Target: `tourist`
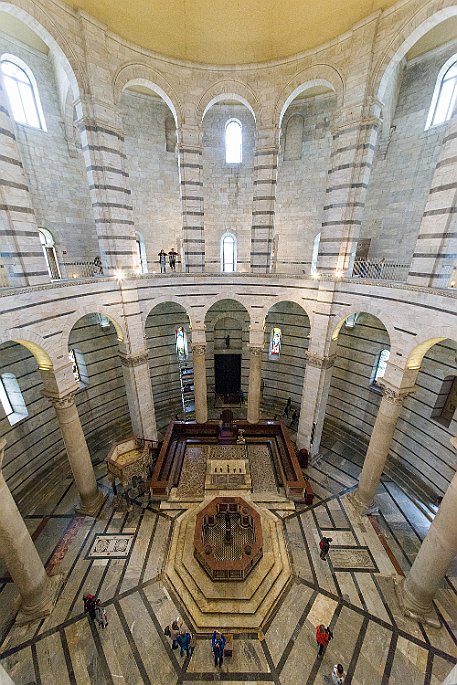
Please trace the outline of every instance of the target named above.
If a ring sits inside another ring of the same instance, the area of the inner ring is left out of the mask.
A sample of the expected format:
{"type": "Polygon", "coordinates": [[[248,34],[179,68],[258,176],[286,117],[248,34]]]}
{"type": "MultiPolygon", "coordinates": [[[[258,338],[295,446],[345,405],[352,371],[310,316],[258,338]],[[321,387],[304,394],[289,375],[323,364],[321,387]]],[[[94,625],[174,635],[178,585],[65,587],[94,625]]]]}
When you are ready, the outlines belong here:
{"type": "Polygon", "coordinates": [[[344,669],[342,665],[343,664],[337,664],[333,667],[331,675],[333,685],[344,685],[345,681],[344,669]]]}
{"type": "Polygon", "coordinates": [[[290,396],[287,400],[285,408],[283,414],[287,418],[288,418],[290,409],[291,409],[291,405],[292,403],[291,398],[290,396]]]}
{"type": "Polygon", "coordinates": [[[217,668],[217,666],[221,667],[223,662],[224,650],[226,641],[224,635],[214,630],[212,638],[212,649],[214,657],[214,663],[217,668]]]}
{"type": "Polygon", "coordinates": [[[95,618],[97,622],[103,629],[107,627],[108,623],[108,620],[106,611],[102,605],[100,599],[95,600],[95,618]]]}
{"type": "Polygon", "coordinates": [[[291,426],[297,426],[298,424],[298,420],[299,414],[298,409],[295,409],[292,416],[291,422],[291,426]]]}
{"type": "Polygon", "coordinates": [[[171,624],[166,626],[164,633],[171,639],[172,643],[172,648],[173,650],[178,648],[178,642],[177,640],[178,636],[184,632],[183,623],[181,618],[177,617],[171,624]]]}
{"type": "Polygon", "coordinates": [[[180,649],[180,654],[181,658],[186,652],[187,657],[190,658],[192,654],[192,636],[189,632],[180,633],[177,637],[177,643],[180,649]]]}
{"type": "Polygon", "coordinates": [[[165,252],[162,248],[161,251],[158,253],[160,266],[160,272],[162,273],[166,273],[166,254],[165,252]]]}
{"type": "Polygon", "coordinates": [[[333,638],[333,634],[329,627],[326,628],[323,624],[319,624],[316,628],[316,640],[319,648],[318,653],[318,657],[322,656],[327,645],[329,641],[333,638]]]}
{"type": "Polygon", "coordinates": [[[332,542],[332,538],[322,537],[319,543],[320,551],[320,558],[325,561],[330,548],[330,543],[332,542]]]}
{"type": "Polygon", "coordinates": [[[175,251],[174,247],[169,251],[168,255],[169,259],[169,265],[172,272],[175,272],[176,268],[176,257],[178,253],[175,251]]]}
{"type": "Polygon", "coordinates": [[[89,593],[83,594],[84,613],[88,613],[91,619],[95,620],[96,616],[96,610],[95,612],[96,604],[96,600],[95,596],[89,593]]]}

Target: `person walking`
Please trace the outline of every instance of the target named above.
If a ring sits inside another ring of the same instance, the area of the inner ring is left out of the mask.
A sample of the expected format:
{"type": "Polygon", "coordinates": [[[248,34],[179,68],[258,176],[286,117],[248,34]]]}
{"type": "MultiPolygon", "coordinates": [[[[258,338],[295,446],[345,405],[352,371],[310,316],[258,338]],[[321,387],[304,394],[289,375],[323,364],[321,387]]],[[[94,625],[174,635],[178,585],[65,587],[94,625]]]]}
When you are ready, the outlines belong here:
{"type": "Polygon", "coordinates": [[[95,596],[89,593],[83,594],[84,613],[88,613],[91,619],[94,620],[96,619],[96,610],[95,612],[96,604],[96,600],[95,596]]]}
{"type": "Polygon", "coordinates": [[[332,683],[334,685],[344,685],[345,681],[345,677],[344,670],[342,664],[337,664],[333,667],[331,675],[332,683]]]}
{"type": "Polygon", "coordinates": [[[169,251],[168,255],[169,259],[169,265],[172,272],[176,272],[176,257],[178,253],[175,251],[174,247],[169,251]]]}
{"type": "Polygon", "coordinates": [[[333,638],[333,634],[329,627],[326,628],[323,624],[319,624],[316,628],[316,641],[319,647],[318,652],[318,657],[322,656],[329,642],[333,638]]]}
{"type": "Polygon", "coordinates": [[[212,649],[214,657],[214,663],[217,668],[217,666],[221,667],[223,663],[224,650],[226,641],[224,635],[214,630],[212,638],[212,649]]]}
{"type": "Polygon", "coordinates": [[[285,408],[283,414],[287,418],[288,418],[291,407],[292,401],[290,396],[287,400],[285,408]]]}
{"type": "Polygon", "coordinates": [[[171,638],[172,644],[172,649],[174,650],[178,648],[178,642],[177,640],[178,636],[184,632],[184,626],[183,622],[181,618],[177,617],[171,624],[167,625],[164,631],[165,635],[171,638]]]}
{"type": "Polygon", "coordinates": [[[102,605],[100,599],[95,600],[95,619],[100,626],[104,629],[108,626],[108,619],[106,611],[102,605]]]}
{"type": "Polygon", "coordinates": [[[319,543],[320,553],[320,557],[322,560],[326,560],[330,547],[330,543],[332,542],[332,538],[328,538],[323,536],[320,541],[319,543]]]}
{"type": "Polygon", "coordinates": [[[165,252],[162,248],[161,251],[158,253],[160,266],[160,272],[162,273],[166,273],[166,254],[165,252]]]}
{"type": "Polygon", "coordinates": [[[177,643],[180,649],[180,654],[181,658],[186,652],[187,657],[190,658],[192,654],[192,645],[191,647],[192,639],[192,635],[188,632],[180,633],[177,637],[177,643]]]}

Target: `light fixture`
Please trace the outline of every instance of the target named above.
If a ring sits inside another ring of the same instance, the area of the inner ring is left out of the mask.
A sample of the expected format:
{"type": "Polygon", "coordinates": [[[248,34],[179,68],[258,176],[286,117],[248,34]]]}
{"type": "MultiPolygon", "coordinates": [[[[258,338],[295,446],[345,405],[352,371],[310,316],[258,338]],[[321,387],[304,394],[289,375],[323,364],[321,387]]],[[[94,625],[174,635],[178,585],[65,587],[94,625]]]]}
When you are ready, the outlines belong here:
{"type": "Polygon", "coordinates": [[[312,278],[317,280],[318,279],[320,278],[320,275],[317,271],[311,274],[311,276],[312,278]]]}
{"type": "Polygon", "coordinates": [[[338,270],[335,272],[335,276],[337,279],[342,278],[343,274],[343,272],[338,270]]]}
{"type": "Polygon", "coordinates": [[[119,281],[123,280],[125,277],[125,275],[121,268],[119,269],[114,272],[114,277],[119,281]]]}

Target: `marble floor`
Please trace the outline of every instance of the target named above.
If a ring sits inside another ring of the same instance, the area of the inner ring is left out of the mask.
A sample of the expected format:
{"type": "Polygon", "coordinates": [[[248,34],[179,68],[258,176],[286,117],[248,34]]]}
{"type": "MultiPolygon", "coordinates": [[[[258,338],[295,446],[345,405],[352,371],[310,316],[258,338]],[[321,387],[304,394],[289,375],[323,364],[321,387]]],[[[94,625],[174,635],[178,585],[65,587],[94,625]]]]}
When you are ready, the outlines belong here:
{"type": "MultiPolygon", "coordinates": [[[[29,626],[17,626],[14,621],[17,594],[5,569],[0,568],[0,661],[17,685],[143,684],[168,685],[214,681],[247,684],[307,685],[331,683],[329,676],[334,663],[343,662],[348,674],[345,685],[439,685],[457,662],[457,564],[451,568],[435,604],[444,626],[439,630],[421,626],[400,616],[394,596],[393,578],[407,573],[430,523],[420,509],[391,481],[383,480],[378,491],[379,515],[359,519],[345,496],[355,485],[361,467],[353,451],[336,441],[322,453],[320,462],[306,471],[317,497],[312,508],[297,504],[296,511],[273,511],[283,525],[294,576],[260,633],[235,634],[233,655],[217,670],[212,663],[209,637],[198,634],[192,659],[181,659],[162,630],[177,614],[187,618],[178,598],[169,594],[160,577],[179,505],[164,510],[153,504],[144,509],[136,505],[130,514],[114,505],[109,495],[97,520],[73,515],[76,494],[70,476],[57,471],[31,488],[19,505],[48,573],[63,573],[66,579],[52,615],[29,626]],[[126,558],[94,558],[88,554],[96,536],[118,533],[134,535],[126,558]],[[89,590],[99,595],[108,611],[109,626],[101,630],[83,614],[82,595],[89,590]],[[320,622],[331,625],[334,635],[322,659],[317,658],[314,627],[320,622]],[[319,558],[318,541],[322,534],[334,539],[328,562],[319,558]]],[[[97,468],[98,483],[109,493],[103,462],[97,468]]]]}

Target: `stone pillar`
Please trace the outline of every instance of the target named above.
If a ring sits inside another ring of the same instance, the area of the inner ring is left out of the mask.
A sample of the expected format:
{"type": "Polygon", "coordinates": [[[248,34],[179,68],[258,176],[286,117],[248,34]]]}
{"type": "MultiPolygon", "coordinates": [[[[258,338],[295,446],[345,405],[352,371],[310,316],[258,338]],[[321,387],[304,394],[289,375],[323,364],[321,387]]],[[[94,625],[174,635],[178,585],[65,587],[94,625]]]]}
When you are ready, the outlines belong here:
{"type": "Polygon", "coordinates": [[[202,126],[183,125],[178,134],[178,156],[180,188],[182,211],[182,222],[183,238],[182,243],[184,263],[181,270],[188,272],[203,272],[205,268],[204,206],[203,191],[202,136],[202,126]]]}
{"type": "Polygon", "coordinates": [[[341,112],[334,131],[327,186],[318,259],[318,272],[351,274],[355,255],[378,133],[381,121],[380,116],[381,104],[373,100],[368,103],[351,106],[341,112]]]}
{"type": "Polygon", "coordinates": [[[306,354],[306,365],[301,403],[300,420],[296,440],[298,449],[306,448],[309,452],[311,457],[316,456],[319,452],[328,396],[332,375],[335,355],[327,356],[321,356],[317,353],[309,351],[306,354]]]}
{"type": "Polygon", "coordinates": [[[195,417],[197,423],[205,423],[208,419],[207,398],[206,364],[205,359],[206,345],[199,343],[192,343],[193,364],[194,376],[195,417]]]}
{"type": "Polygon", "coordinates": [[[57,587],[60,577],[49,578],[15,502],[7,485],[1,469],[3,461],[6,441],[0,439],[0,555],[22,599],[21,609],[17,618],[18,623],[26,623],[40,618],[50,613],[55,603],[57,587]]]}
{"type": "Polygon", "coordinates": [[[2,74],[0,69],[0,249],[0,285],[32,286],[49,282],[48,270],[39,237],[38,228],[16,138],[14,123],[9,111],[9,103],[5,89],[2,74]]]}
{"type": "Polygon", "coordinates": [[[120,354],[120,358],[122,366],[123,375],[133,432],[136,437],[152,441],[158,441],[154,404],[149,370],[148,361],[148,355],[147,350],[134,355],[120,354]]]}
{"type": "Polygon", "coordinates": [[[255,134],[254,171],[252,221],[251,234],[251,271],[255,273],[270,273],[272,266],[275,202],[278,166],[279,136],[279,129],[273,126],[257,126],[255,134]]]}
{"type": "Polygon", "coordinates": [[[78,116],[77,125],[80,132],[82,149],[84,156],[101,259],[105,275],[112,275],[118,270],[131,272],[139,269],[139,261],[136,248],[133,212],[124,144],[124,138],[119,115],[108,105],[99,103],[95,104],[88,98],[75,104],[78,116]]]}
{"type": "Polygon", "coordinates": [[[456,176],[457,142],[457,117],[453,117],[443,140],[438,161],[436,165],[425,209],[422,218],[408,278],[408,283],[421,286],[432,287],[448,287],[453,279],[453,268],[457,261],[457,188],[455,180],[456,176]]]}
{"type": "MultiPolygon", "coordinates": [[[[433,614],[433,600],[438,589],[442,582],[449,567],[457,553],[457,472],[446,491],[436,515],[422,544],[411,568],[403,584],[399,589],[400,603],[405,614],[417,621],[424,622],[436,627],[440,625],[439,621],[433,614]]],[[[457,438],[453,437],[450,442],[457,450],[457,438]]]]}
{"type": "Polygon", "coordinates": [[[98,489],[88,449],[75,402],[75,393],[72,392],[63,397],[55,397],[46,395],[53,405],[62,434],[72,472],[80,498],[80,503],[77,509],[80,513],[90,516],[96,516],[104,500],[104,494],[98,489]]]}
{"type": "Polygon", "coordinates": [[[261,372],[263,347],[249,345],[250,357],[249,370],[248,393],[247,422],[255,424],[259,422],[260,414],[261,382],[262,373],[261,372]]]}
{"type": "Polygon", "coordinates": [[[383,395],[376,419],[360,476],[357,490],[349,496],[352,503],[361,513],[368,513],[373,506],[375,494],[388,456],[396,426],[402,407],[404,399],[413,392],[413,388],[395,388],[383,380],[379,382],[383,395]]]}

